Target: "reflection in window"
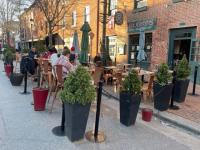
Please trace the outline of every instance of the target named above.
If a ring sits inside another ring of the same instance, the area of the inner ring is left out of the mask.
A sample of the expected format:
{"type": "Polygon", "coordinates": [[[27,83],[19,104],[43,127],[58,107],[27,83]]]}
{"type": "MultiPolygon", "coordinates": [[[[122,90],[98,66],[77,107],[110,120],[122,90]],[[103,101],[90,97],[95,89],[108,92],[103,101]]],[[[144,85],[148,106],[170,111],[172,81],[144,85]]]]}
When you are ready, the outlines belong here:
{"type": "Polygon", "coordinates": [[[147,0],[135,0],[135,9],[137,9],[142,8],[147,6],[147,0]]]}

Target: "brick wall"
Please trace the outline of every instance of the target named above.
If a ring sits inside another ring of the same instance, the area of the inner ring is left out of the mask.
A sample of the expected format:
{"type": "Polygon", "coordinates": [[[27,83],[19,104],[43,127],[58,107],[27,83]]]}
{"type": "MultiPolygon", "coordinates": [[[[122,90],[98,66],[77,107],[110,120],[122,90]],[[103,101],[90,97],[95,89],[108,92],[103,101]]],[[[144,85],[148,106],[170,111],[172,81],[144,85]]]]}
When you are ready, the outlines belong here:
{"type": "Polygon", "coordinates": [[[128,21],[138,20],[152,18],[157,18],[157,26],[156,30],[152,31],[153,35],[152,56],[152,65],[158,64],[162,62],[166,62],[167,60],[168,51],[169,35],[169,29],[178,28],[197,26],[197,37],[200,37],[200,28],[199,30],[200,24],[200,0],[189,0],[185,2],[173,3],[172,4],[172,0],[149,0],[148,3],[148,10],[146,11],[135,13],[130,12],[128,15],[128,21]],[[186,24],[183,26],[179,26],[181,25],[179,24],[184,22],[186,24]]]}

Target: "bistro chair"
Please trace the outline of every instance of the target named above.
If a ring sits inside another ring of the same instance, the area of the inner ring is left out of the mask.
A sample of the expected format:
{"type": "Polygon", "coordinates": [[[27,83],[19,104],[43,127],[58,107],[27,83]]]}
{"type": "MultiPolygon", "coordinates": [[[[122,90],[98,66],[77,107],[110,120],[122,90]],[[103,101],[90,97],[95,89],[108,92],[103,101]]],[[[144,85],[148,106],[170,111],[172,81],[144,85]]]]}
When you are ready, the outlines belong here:
{"type": "Polygon", "coordinates": [[[16,52],[15,55],[15,59],[16,57],[15,62],[15,67],[13,68],[15,68],[14,72],[16,72],[17,66],[19,65],[21,56],[19,52],[16,52]]]}
{"type": "Polygon", "coordinates": [[[143,100],[146,100],[146,98],[150,98],[150,99],[152,102],[153,98],[152,92],[153,88],[154,74],[151,74],[147,85],[143,85],[142,90],[143,100]]]}
{"type": "Polygon", "coordinates": [[[92,78],[94,82],[94,85],[97,86],[98,86],[98,84],[100,80],[101,76],[103,72],[103,68],[101,67],[99,67],[95,66],[95,70],[93,74],[92,73],[92,78]]]}
{"type": "MultiPolygon", "coordinates": [[[[59,90],[63,89],[64,83],[63,75],[63,71],[62,67],[64,66],[61,65],[57,65],[53,67],[56,67],[54,68],[55,72],[56,82],[55,94],[53,98],[52,104],[50,110],[50,114],[52,112],[53,106],[57,96],[57,94],[59,91],[59,90]]],[[[50,94],[52,93],[51,91],[50,94]]]]}
{"type": "Polygon", "coordinates": [[[44,81],[48,83],[48,87],[51,87],[52,81],[52,72],[50,70],[49,65],[49,61],[47,60],[42,60],[42,64],[40,64],[41,66],[41,76],[40,85],[42,85],[44,81]]]}

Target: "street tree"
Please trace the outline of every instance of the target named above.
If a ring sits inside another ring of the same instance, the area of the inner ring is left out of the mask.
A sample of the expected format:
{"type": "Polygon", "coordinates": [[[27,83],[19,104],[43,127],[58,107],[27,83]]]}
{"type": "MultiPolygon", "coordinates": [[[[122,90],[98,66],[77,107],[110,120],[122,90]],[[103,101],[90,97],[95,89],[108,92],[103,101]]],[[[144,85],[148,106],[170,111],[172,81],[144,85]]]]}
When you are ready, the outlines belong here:
{"type": "MultiPolygon", "coordinates": [[[[32,7],[40,8],[38,9],[43,13],[46,23],[46,29],[49,39],[49,46],[51,47],[53,44],[53,34],[55,31],[57,26],[61,26],[61,23],[60,23],[68,12],[69,12],[70,8],[76,3],[76,0],[34,0],[32,4],[32,7]]],[[[32,0],[27,0],[28,1],[30,2],[32,0]]],[[[26,0],[22,0],[25,2],[26,0]]]]}
{"type": "Polygon", "coordinates": [[[10,38],[10,33],[15,30],[16,30],[17,26],[15,23],[12,23],[17,21],[17,17],[19,14],[19,5],[18,0],[1,0],[0,3],[0,24],[1,32],[3,36],[3,39],[5,34],[6,36],[6,40],[8,45],[9,44],[10,38]]]}

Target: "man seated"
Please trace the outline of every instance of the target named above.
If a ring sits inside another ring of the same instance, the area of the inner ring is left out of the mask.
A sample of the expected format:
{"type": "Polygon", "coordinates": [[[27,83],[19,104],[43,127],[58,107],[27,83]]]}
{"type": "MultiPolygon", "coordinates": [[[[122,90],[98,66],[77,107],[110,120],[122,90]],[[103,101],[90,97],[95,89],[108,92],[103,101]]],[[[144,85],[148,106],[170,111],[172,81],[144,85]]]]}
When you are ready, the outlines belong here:
{"type": "Polygon", "coordinates": [[[69,59],[70,55],[70,51],[69,50],[65,50],[64,52],[63,50],[63,53],[58,59],[56,62],[56,65],[62,65],[63,67],[63,78],[66,78],[68,73],[74,71],[75,70],[74,66],[70,63],[69,59]]]}
{"type": "Polygon", "coordinates": [[[98,62],[96,61],[101,61],[101,57],[100,53],[96,53],[98,54],[94,57],[94,63],[98,62]]]}

